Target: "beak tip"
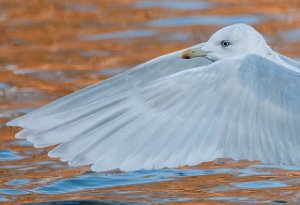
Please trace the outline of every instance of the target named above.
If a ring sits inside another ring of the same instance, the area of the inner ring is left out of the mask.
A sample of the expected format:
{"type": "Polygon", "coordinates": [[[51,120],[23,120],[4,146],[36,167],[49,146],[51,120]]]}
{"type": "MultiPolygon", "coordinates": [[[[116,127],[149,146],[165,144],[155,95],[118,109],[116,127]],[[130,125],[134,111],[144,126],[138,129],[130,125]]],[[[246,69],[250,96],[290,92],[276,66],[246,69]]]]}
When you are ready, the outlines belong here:
{"type": "Polygon", "coordinates": [[[181,55],[181,58],[184,59],[191,59],[190,50],[188,50],[184,51],[181,55]]]}
{"type": "Polygon", "coordinates": [[[184,54],[180,57],[183,59],[190,59],[191,58],[188,54],[184,54]]]}
{"type": "Polygon", "coordinates": [[[206,57],[209,52],[210,54],[210,51],[206,51],[201,49],[202,48],[191,48],[193,49],[189,49],[185,51],[181,54],[181,58],[184,59],[190,59],[196,57],[206,57]]]}

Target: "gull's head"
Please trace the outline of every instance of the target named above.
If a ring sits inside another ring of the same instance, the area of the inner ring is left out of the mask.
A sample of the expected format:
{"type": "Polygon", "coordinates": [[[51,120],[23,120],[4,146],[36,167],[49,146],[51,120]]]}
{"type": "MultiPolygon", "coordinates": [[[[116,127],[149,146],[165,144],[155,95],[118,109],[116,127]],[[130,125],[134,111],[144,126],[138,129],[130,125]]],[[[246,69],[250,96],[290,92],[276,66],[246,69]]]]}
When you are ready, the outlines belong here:
{"type": "Polygon", "coordinates": [[[248,25],[244,24],[235,24],[223,28],[214,33],[207,42],[202,43],[191,48],[187,50],[182,53],[182,59],[188,59],[196,57],[204,57],[213,61],[220,60],[226,58],[249,53],[265,56],[271,55],[272,51],[261,34],[252,27],[248,25]]]}

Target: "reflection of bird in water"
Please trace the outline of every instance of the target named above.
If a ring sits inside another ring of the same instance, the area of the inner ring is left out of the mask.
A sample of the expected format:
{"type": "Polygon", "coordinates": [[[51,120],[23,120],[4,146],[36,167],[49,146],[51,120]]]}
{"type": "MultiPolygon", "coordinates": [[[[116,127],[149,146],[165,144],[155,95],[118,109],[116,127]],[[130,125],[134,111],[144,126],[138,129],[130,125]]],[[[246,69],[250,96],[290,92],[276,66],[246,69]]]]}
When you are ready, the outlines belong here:
{"type": "Polygon", "coordinates": [[[128,171],[145,168],[146,169],[192,165],[220,158],[259,160],[265,163],[288,164],[300,164],[300,76],[298,63],[273,51],[257,31],[245,24],[236,24],[217,31],[207,42],[197,45],[182,53],[182,58],[193,59],[189,60],[180,59],[180,51],[157,58],[98,84],[86,88],[57,100],[30,113],[9,122],[9,126],[19,126],[24,129],[17,134],[17,138],[24,138],[33,143],[35,147],[45,147],[60,144],[49,153],[50,157],[59,157],[73,166],[92,164],[93,171],[103,171],[117,169],[128,171]]]}

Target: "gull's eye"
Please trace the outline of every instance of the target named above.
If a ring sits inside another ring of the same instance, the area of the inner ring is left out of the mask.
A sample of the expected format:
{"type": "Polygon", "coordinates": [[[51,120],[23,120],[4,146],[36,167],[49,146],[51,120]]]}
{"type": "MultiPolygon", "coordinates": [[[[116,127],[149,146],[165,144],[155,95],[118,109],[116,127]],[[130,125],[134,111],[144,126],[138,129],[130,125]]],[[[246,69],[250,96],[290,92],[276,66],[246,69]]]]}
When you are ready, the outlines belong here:
{"type": "Polygon", "coordinates": [[[224,47],[228,47],[230,44],[230,42],[226,40],[222,40],[221,42],[221,46],[224,47]]]}

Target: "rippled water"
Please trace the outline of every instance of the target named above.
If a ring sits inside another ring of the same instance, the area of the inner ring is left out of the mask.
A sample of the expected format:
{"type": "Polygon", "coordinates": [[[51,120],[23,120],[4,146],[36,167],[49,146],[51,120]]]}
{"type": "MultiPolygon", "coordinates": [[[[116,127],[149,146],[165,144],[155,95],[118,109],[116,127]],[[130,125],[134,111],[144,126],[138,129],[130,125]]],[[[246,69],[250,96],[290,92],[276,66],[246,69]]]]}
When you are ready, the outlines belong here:
{"type": "Polygon", "coordinates": [[[300,167],[262,165],[258,162],[234,161],[227,159],[220,159],[194,167],[184,167],[180,169],[143,170],[127,173],[91,173],[88,167],[72,168],[58,161],[47,157],[47,149],[34,149],[28,142],[17,140],[13,136],[19,129],[6,127],[5,122],[50,101],[80,88],[102,80],[154,57],[204,41],[216,30],[225,25],[240,22],[251,24],[262,32],[274,49],[296,59],[300,60],[300,2],[296,0],[245,0],[241,1],[233,0],[189,1],[168,0],[164,1],[152,0],[88,0],[33,0],[27,1],[9,0],[0,0],[0,141],[0,203],[7,204],[29,203],[34,204],[138,204],[169,203],[192,204],[265,204],[300,203],[300,167]]]}

